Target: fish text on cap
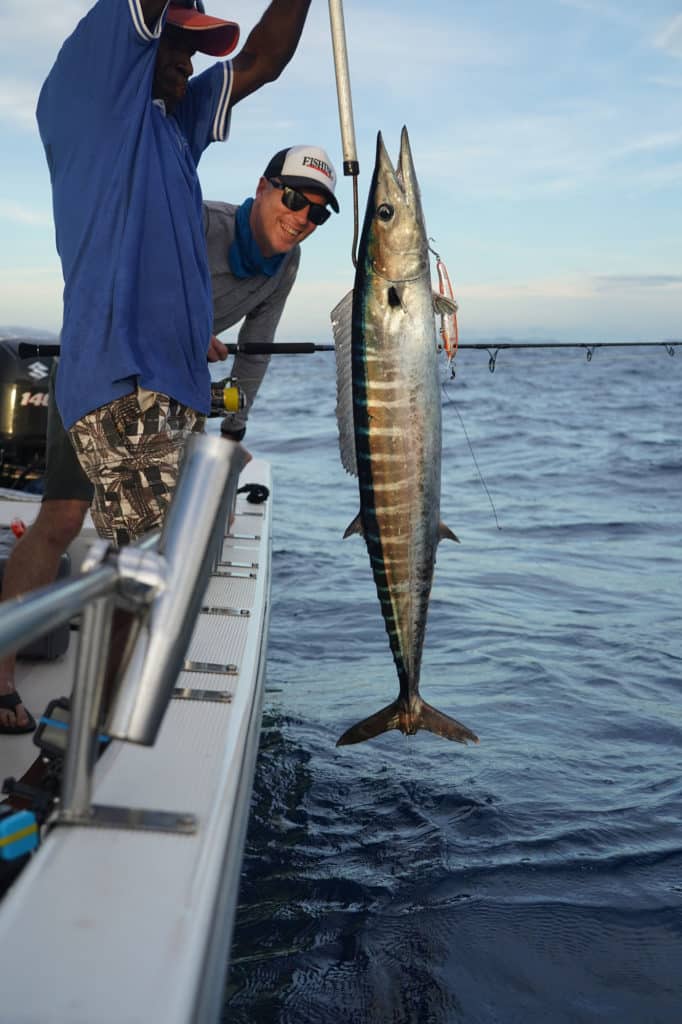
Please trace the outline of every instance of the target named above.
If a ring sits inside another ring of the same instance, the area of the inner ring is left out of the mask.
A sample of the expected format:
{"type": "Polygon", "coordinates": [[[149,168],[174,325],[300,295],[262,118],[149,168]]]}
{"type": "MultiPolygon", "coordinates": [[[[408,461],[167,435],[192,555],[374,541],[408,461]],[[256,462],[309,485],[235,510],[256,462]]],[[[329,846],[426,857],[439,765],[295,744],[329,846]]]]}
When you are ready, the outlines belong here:
{"type": "Polygon", "coordinates": [[[322,160],[321,159],[309,156],[304,156],[302,159],[303,166],[309,166],[319,171],[329,178],[333,180],[334,176],[333,172],[327,163],[322,160]]]}

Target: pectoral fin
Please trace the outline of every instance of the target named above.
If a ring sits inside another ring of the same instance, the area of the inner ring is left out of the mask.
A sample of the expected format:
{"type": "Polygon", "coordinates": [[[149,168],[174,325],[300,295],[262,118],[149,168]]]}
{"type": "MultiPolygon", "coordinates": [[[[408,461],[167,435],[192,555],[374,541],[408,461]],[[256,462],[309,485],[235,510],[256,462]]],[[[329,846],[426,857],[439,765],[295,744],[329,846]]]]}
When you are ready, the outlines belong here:
{"type": "Polygon", "coordinates": [[[346,471],[357,477],[357,462],[354,429],[352,391],[352,314],[353,294],[352,290],[340,301],[331,313],[331,317],[336,357],[337,399],[336,411],[341,461],[346,471]]]}
{"type": "Polygon", "coordinates": [[[439,541],[445,539],[450,539],[460,544],[459,538],[449,529],[446,524],[441,521],[439,525],[439,529],[438,533],[439,537],[439,541]]]}

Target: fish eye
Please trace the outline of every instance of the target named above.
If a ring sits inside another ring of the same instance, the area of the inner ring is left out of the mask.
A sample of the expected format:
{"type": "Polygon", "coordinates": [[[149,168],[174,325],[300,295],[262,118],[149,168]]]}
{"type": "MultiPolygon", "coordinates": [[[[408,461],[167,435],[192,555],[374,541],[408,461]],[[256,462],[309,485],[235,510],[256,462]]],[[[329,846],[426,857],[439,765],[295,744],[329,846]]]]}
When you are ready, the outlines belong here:
{"type": "Polygon", "coordinates": [[[377,215],[379,219],[385,222],[390,220],[394,214],[394,207],[387,203],[382,203],[377,209],[377,215]]]}

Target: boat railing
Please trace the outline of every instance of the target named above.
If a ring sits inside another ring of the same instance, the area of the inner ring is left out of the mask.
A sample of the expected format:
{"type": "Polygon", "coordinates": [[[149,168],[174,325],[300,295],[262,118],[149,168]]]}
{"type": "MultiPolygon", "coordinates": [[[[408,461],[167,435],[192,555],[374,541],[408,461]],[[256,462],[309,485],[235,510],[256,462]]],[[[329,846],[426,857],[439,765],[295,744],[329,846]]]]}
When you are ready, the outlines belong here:
{"type": "Polygon", "coordinates": [[[154,744],[186,655],[212,567],[220,560],[225,526],[235,504],[238,479],[247,455],[241,446],[221,436],[193,435],[187,444],[176,489],[161,530],[119,550],[102,539],[92,545],[79,575],[3,603],[0,625],[0,657],[82,613],[60,802],[56,823],[187,831],[194,829],[193,816],[142,809],[95,806],[91,803],[92,781],[100,735],[145,745],[154,744]]]}

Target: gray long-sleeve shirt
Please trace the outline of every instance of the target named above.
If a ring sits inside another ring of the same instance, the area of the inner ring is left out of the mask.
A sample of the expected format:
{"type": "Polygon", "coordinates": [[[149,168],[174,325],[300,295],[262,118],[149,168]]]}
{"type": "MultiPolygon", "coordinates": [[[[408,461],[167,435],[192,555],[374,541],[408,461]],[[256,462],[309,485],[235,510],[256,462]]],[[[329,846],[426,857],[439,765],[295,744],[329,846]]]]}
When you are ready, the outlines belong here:
{"type": "MultiPolygon", "coordinates": [[[[300,246],[295,246],[286,256],[279,270],[271,277],[261,274],[248,278],[237,278],[231,271],[228,261],[228,251],[235,234],[236,205],[207,200],[204,204],[204,220],[213,295],[214,318],[213,331],[218,334],[242,320],[237,343],[272,342],[288,296],[296,277],[300,260],[300,246]]],[[[239,352],[234,359],[231,372],[246,395],[246,408],[240,412],[226,415],[222,423],[222,429],[235,433],[245,427],[248,414],[265,373],[270,359],[270,355],[245,355],[239,352]]]]}

